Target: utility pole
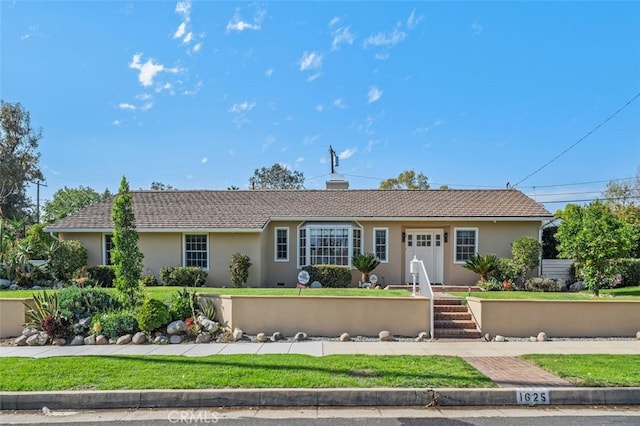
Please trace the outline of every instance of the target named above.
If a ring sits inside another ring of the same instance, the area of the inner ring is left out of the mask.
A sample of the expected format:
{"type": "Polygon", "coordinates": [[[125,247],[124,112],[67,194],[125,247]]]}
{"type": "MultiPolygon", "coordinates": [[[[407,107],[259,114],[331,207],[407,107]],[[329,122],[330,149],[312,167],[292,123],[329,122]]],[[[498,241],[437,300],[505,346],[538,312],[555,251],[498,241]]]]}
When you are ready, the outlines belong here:
{"type": "Polygon", "coordinates": [[[37,186],[37,204],[36,217],[37,223],[40,223],[40,186],[48,187],[47,186],[47,185],[42,183],[38,180],[39,181],[33,182],[31,182],[37,186]]]}
{"type": "Polygon", "coordinates": [[[331,174],[335,174],[335,169],[339,164],[339,162],[338,157],[336,153],[333,149],[331,145],[330,146],[329,152],[330,154],[331,174]]]}

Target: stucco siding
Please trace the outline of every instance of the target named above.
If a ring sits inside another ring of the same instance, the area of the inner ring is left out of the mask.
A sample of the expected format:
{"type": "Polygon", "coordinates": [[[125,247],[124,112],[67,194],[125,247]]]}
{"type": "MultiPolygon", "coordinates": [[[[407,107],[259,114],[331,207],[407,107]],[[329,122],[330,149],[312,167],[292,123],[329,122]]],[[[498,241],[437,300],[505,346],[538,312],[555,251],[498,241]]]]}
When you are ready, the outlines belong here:
{"type": "Polygon", "coordinates": [[[259,287],[261,279],[261,267],[262,259],[260,251],[261,244],[259,233],[209,233],[210,253],[210,264],[208,280],[206,285],[220,287],[224,286],[231,287],[233,286],[228,270],[232,254],[238,252],[245,253],[251,260],[252,265],[249,270],[249,275],[247,286],[254,287],[259,287]]]}
{"type": "Polygon", "coordinates": [[[59,240],[77,240],[88,250],[88,266],[103,265],[103,250],[102,233],[59,233],[59,240]]]}
{"type": "Polygon", "coordinates": [[[179,233],[139,233],[139,249],[144,254],[143,263],[143,275],[152,274],[159,278],[159,273],[162,268],[170,266],[183,266],[183,236],[179,233]]]}

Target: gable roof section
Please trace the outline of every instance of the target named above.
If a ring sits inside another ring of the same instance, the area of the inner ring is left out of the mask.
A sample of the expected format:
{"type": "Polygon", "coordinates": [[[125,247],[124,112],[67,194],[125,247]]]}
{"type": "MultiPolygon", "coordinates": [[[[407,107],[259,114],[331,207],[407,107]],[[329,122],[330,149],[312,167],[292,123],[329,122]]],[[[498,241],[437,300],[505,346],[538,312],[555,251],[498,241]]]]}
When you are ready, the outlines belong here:
{"type": "MultiPolygon", "coordinates": [[[[383,220],[439,220],[497,219],[512,220],[525,219],[538,220],[552,218],[551,214],[539,204],[518,190],[261,190],[257,191],[201,190],[170,191],[132,191],[137,231],[172,230],[261,230],[270,220],[282,220],[290,218],[298,220],[335,220],[339,219],[360,220],[374,219],[383,220]]],[[[113,226],[110,216],[113,198],[106,201],[94,204],[49,226],[46,230],[56,232],[85,232],[110,230],[113,226]]]]}

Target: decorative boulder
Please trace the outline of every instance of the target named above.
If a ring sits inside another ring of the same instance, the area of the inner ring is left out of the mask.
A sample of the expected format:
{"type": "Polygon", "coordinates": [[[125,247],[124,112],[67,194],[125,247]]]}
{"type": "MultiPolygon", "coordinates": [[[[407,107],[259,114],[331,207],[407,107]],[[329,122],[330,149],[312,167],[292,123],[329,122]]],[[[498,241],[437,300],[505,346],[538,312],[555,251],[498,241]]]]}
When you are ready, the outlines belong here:
{"type": "Polygon", "coordinates": [[[534,336],[530,336],[529,338],[529,342],[536,342],[538,341],[536,337],[534,336]]]}
{"type": "Polygon", "coordinates": [[[393,334],[388,331],[384,330],[379,333],[379,337],[380,341],[393,341],[394,337],[393,334]]]}
{"type": "Polygon", "coordinates": [[[180,335],[171,335],[169,339],[169,343],[172,344],[177,344],[182,343],[183,337],[180,335]]]}
{"type": "Polygon", "coordinates": [[[126,334],[128,335],[120,336],[116,341],[116,345],[123,345],[130,344],[132,339],[132,335],[130,334],[126,334]]]}
{"type": "Polygon", "coordinates": [[[96,338],[96,345],[107,345],[109,344],[109,340],[103,335],[98,335],[96,338]]]}
{"type": "Polygon", "coordinates": [[[42,287],[38,285],[35,285],[31,287],[31,290],[42,290],[42,287]]]}
{"type": "Polygon", "coordinates": [[[94,335],[90,335],[84,338],[84,344],[87,345],[95,345],[96,343],[96,338],[94,335]]]}
{"type": "Polygon", "coordinates": [[[347,333],[342,333],[339,338],[340,341],[343,342],[350,341],[351,339],[350,335],[347,333]]]}
{"type": "Polygon", "coordinates": [[[29,336],[23,335],[19,336],[14,340],[14,345],[17,346],[23,346],[27,345],[27,340],[29,336]]]}
{"type": "Polygon", "coordinates": [[[261,342],[265,342],[269,340],[265,333],[261,333],[263,332],[256,334],[256,341],[261,342]]]}
{"type": "Polygon", "coordinates": [[[185,322],[181,320],[177,320],[170,323],[167,327],[167,334],[171,335],[175,335],[179,334],[187,332],[186,331],[186,326],[185,322]]]}
{"type": "Polygon", "coordinates": [[[296,333],[293,340],[297,342],[300,341],[307,340],[308,338],[307,334],[303,332],[299,332],[297,333],[296,333]]]}
{"type": "Polygon", "coordinates": [[[640,332],[639,330],[636,334],[636,339],[639,340],[640,340],[640,332]]]}
{"type": "Polygon", "coordinates": [[[233,341],[237,341],[243,338],[243,332],[241,329],[237,328],[236,327],[233,331],[232,335],[233,337],[233,341]]]}
{"type": "Polygon", "coordinates": [[[505,337],[500,335],[496,335],[494,341],[497,342],[505,342],[507,341],[505,337]]]}
{"type": "Polygon", "coordinates": [[[492,340],[492,337],[490,333],[485,333],[483,337],[484,341],[489,342],[493,341],[492,340]]]}
{"type": "Polygon", "coordinates": [[[581,291],[585,289],[585,286],[583,282],[579,281],[570,285],[569,289],[571,290],[569,291],[576,292],[581,291]]]}
{"type": "Polygon", "coordinates": [[[78,336],[74,336],[74,337],[69,344],[71,346],[75,346],[84,345],[84,337],[80,335],[76,335],[78,336]]]}
{"type": "Polygon", "coordinates": [[[207,343],[211,342],[212,338],[211,334],[205,332],[201,332],[196,338],[196,343],[207,343]]]}
{"type": "Polygon", "coordinates": [[[55,346],[64,346],[66,343],[66,339],[62,338],[55,338],[54,340],[53,338],[52,345],[55,346]]]}
{"type": "Polygon", "coordinates": [[[12,284],[9,286],[9,290],[15,291],[19,290],[20,287],[16,284],[12,284]]]}
{"type": "Polygon", "coordinates": [[[429,333],[424,331],[422,333],[421,331],[417,337],[416,337],[415,341],[417,342],[421,342],[429,339],[429,333]]]}
{"type": "Polygon", "coordinates": [[[22,336],[30,337],[31,336],[38,333],[39,331],[35,328],[31,326],[28,326],[24,328],[22,332],[22,336]]]}
{"type": "Polygon", "coordinates": [[[322,284],[318,281],[315,281],[310,284],[310,288],[322,288],[322,284]]]}
{"type": "Polygon", "coordinates": [[[548,341],[549,340],[547,334],[544,332],[540,332],[537,337],[537,341],[540,342],[548,341]]]}
{"type": "Polygon", "coordinates": [[[39,333],[33,335],[27,338],[26,343],[29,346],[41,346],[45,345],[48,339],[48,335],[47,334],[43,332],[39,332],[39,333]]]}
{"type": "Polygon", "coordinates": [[[137,332],[132,338],[132,343],[138,345],[145,344],[147,341],[146,335],[142,332],[137,332]]]}
{"type": "Polygon", "coordinates": [[[282,332],[274,332],[272,336],[271,337],[271,341],[274,342],[282,340],[286,339],[285,338],[282,332]]]}
{"type": "Polygon", "coordinates": [[[6,279],[0,279],[0,289],[4,289],[9,288],[12,283],[10,280],[6,279]]]}
{"type": "Polygon", "coordinates": [[[158,335],[153,341],[154,344],[168,344],[169,342],[169,337],[162,335],[158,335]]]}
{"type": "Polygon", "coordinates": [[[201,325],[202,329],[210,333],[214,333],[218,330],[219,326],[219,324],[218,323],[207,318],[202,315],[201,315],[197,317],[197,322],[201,325]]]}
{"type": "Polygon", "coordinates": [[[108,343],[111,344],[117,344],[118,338],[112,337],[110,339],[109,337],[108,343]]]}

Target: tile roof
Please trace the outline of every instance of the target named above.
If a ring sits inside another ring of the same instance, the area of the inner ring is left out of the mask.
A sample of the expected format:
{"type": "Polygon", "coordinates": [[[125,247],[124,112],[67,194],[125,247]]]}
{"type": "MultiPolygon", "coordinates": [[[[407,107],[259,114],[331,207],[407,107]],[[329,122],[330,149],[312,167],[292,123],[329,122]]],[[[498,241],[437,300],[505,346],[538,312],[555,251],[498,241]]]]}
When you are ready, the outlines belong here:
{"type": "MultiPolygon", "coordinates": [[[[261,190],[257,191],[203,190],[177,190],[173,191],[132,191],[136,221],[138,231],[160,229],[191,229],[212,230],[235,229],[260,230],[271,220],[282,220],[290,217],[300,220],[383,219],[423,220],[427,219],[448,218],[460,220],[471,218],[537,219],[553,217],[545,208],[518,190],[261,190]]],[[[47,227],[49,231],[102,230],[113,228],[110,216],[113,199],[94,204],[47,227]]]]}

